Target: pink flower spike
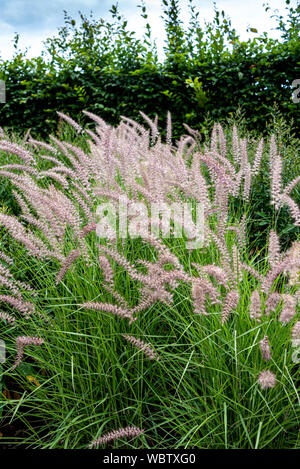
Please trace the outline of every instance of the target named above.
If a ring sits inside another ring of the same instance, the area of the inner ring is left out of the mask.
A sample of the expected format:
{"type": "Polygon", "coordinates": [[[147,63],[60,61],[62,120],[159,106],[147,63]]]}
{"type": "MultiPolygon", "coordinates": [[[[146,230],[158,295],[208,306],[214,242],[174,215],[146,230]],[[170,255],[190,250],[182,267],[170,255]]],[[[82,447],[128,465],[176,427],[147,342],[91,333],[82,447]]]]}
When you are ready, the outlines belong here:
{"type": "Polygon", "coordinates": [[[13,371],[19,364],[20,364],[23,359],[25,346],[32,345],[36,346],[44,344],[44,340],[38,337],[24,336],[18,336],[16,339],[17,353],[15,362],[12,368],[13,371]]]}
{"type": "Polygon", "coordinates": [[[258,378],[258,381],[262,389],[266,389],[275,387],[277,380],[275,374],[269,370],[265,370],[261,372],[258,378]]]}
{"type": "Polygon", "coordinates": [[[103,436],[98,438],[89,444],[89,448],[92,448],[96,446],[102,445],[114,440],[133,437],[136,437],[144,433],[144,430],[134,426],[127,426],[129,427],[121,428],[119,429],[106,434],[103,436]]]}

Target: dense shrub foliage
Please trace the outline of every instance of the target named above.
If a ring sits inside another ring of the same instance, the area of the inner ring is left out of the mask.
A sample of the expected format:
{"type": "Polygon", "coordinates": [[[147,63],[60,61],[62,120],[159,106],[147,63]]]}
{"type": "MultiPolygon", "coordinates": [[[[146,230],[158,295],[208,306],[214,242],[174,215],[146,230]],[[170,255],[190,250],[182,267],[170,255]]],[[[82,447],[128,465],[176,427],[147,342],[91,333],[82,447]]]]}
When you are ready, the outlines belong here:
{"type": "Polygon", "coordinates": [[[161,110],[161,117],[165,118],[165,110],[170,110],[173,116],[174,136],[180,136],[182,121],[203,131],[210,120],[222,120],[241,106],[244,110],[248,128],[265,132],[266,122],[270,121],[275,102],[287,121],[299,121],[300,106],[293,102],[291,85],[294,79],[299,78],[300,45],[298,40],[299,28],[299,8],[288,8],[288,19],[285,23],[281,17],[277,18],[282,40],[273,40],[265,33],[259,34],[251,27],[253,38],[242,42],[224,12],[215,11],[214,21],[200,28],[197,11],[190,0],[190,25],[185,29],[180,19],[179,2],[175,0],[162,0],[166,34],[165,59],[158,60],[156,48],[151,39],[151,27],[147,21],[147,13],[143,2],[139,6],[146,25],[144,40],[135,39],[135,34],[127,29],[127,22],[120,14],[116,6],[111,7],[112,23],[82,16],[80,25],[65,13],[65,25],[59,31],[57,36],[46,41],[45,50],[41,57],[30,59],[18,47],[18,35],[16,39],[16,54],[11,60],[0,62],[0,79],[6,80],[7,94],[7,103],[0,108],[0,125],[24,132],[29,128],[45,137],[56,129],[56,110],[64,111],[75,118],[82,109],[95,112],[111,124],[118,124],[121,114],[139,120],[138,110],[142,110],[152,118],[157,110],[161,110]]]}

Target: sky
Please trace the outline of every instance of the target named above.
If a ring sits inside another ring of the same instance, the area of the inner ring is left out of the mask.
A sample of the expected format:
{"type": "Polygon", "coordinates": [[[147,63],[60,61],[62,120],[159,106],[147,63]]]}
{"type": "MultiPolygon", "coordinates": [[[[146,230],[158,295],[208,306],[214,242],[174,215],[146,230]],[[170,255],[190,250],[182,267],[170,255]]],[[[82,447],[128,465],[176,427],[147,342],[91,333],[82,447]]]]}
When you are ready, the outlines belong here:
{"type": "MultiPolygon", "coordinates": [[[[64,25],[64,9],[76,20],[80,11],[88,16],[92,10],[96,19],[103,18],[107,20],[111,18],[109,11],[111,6],[117,0],[4,0],[0,0],[0,57],[4,59],[10,59],[13,53],[13,39],[16,32],[20,35],[19,45],[22,50],[28,48],[28,56],[32,57],[40,55],[43,45],[43,41],[47,38],[56,35],[59,27],[64,25]]],[[[285,15],[285,0],[216,0],[217,8],[224,11],[232,19],[232,25],[238,32],[244,41],[252,34],[246,31],[249,26],[257,29],[259,34],[266,30],[273,38],[279,37],[278,31],[271,31],[276,25],[275,19],[270,19],[269,14],[264,11],[263,3],[269,3],[272,10],[278,9],[281,14],[285,15]]],[[[128,21],[128,29],[136,32],[137,37],[143,37],[145,21],[140,17],[140,9],[136,7],[140,0],[118,0],[119,9],[128,21]]],[[[163,31],[163,23],[161,17],[161,0],[145,0],[153,35],[157,40],[158,51],[162,53],[164,36],[163,31]]],[[[213,0],[193,0],[200,13],[201,21],[213,19],[213,0]]],[[[181,16],[185,24],[189,18],[188,7],[188,0],[180,0],[181,16]]],[[[291,0],[291,5],[296,4],[297,0],[291,0]]]]}

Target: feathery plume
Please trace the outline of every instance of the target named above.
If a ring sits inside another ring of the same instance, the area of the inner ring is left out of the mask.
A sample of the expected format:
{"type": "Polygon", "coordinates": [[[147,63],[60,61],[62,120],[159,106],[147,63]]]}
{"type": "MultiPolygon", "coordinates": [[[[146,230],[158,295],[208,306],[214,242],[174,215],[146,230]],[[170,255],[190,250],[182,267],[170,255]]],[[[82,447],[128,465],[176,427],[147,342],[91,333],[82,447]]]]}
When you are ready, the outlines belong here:
{"type": "Polygon", "coordinates": [[[295,340],[299,340],[300,338],[300,321],[297,321],[294,325],[292,329],[292,339],[295,340]]]}
{"type": "Polygon", "coordinates": [[[261,160],[263,152],[263,148],[264,142],[263,138],[262,138],[259,143],[257,149],[252,170],[253,175],[257,175],[259,171],[261,160]]]}
{"type": "Polygon", "coordinates": [[[200,282],[196,279],[193,283],[192,288],[192,298],[194,306],[194,312],[197,314],[207,315],[207,313],[205,309],[205,297],[203,289],[200,282]]]}
{"type": "Polygon", "coordinates": [[[80,306],[87,309],[93,309],[99,311],[111,313],[115,315],[119,316],[125,319],[130,319],[129,324],[130,324],[137,319],[133,317],[133,316],[131,312],[127,310],[121,308],[116,305],[111,304],[107,303],[102,303],[89,302],[85,303],[80,305],[80,306]]]}
{"type": "Polygon", "coordinates": [[[250,196],[251,182],[251,178],[252,174],[251,171],[251,167],[249,163],[247,163],[245,168],[244,179],[244,187],[243,198],[247,203],[249,200],[250,196]]]}
{"type": "Polygon", "coordinates": [[[75,129],[78,134],[82,133],[83,129],[82,128],[78,123],[68,116],[61,112],[57,112],[60,118],[64,120],[75,129]]]}
{"type": "Polygon", "coordinates": [[[275,230],[270,230],[269,241],[269,250],[268,254],[269,258],[269,262],[272,268],[280,261],[280,243],[278,235],[273,231],[275,230]]]}
{"type": "Polygon", "coordinates": [[[71,252],[67,257],[64,262],[57,276],[56,282],[57,286],[63,278],[66,273],[69,269],[73,263],[80,255],[81,254],[79,249],[78,249],[71,251],[71,252]]]}
{"type": "Polygon", "coordinates": [[[159,358],[156,353],[150,345],[135,337],[129,335],[123,334],[123,336],[126,340],[139,349],[142,350],[145,355],[151,360],[159,360],[159,358]]]}
{"type": "Polygon", "coordinates": [[[274,205],[276,210],[278,210],[280,205],[281,195],[281,185],[282,161],[280,156],[276,154],[271,162],[271,204],[273,204],[274,205]]]}
{"type": "Polygon", "coordinates": [[[240,162],[240,150],[239,139],[236,125],[234,124],[232,131],[232,150],[234,161],[236,164],[240,162]]]}
{"type": "Polygon", "coordinates": [[[237,309],[239,299],[239,295],[237,291],[229,291],[227,295],[224,304],[221,319],[221,323],[224,324],[228,319],[231,312],[237,309]]]}
{"type": "Polygon", "coordinates": [[[1,251],[0,252],[0,259],[5,261],[7,264],[11,265],[13,264],[13,260],[8,256],[1,251]]]}
{"type": "Polygon", "coordinates": [[[260,342],[260,348],[262,356],[265,361],[270,361],[271,357],[271,350],[268,338],[268,336],[264,336],[264,337],[260,342]]]}
{"type": "Polygon", "coordinates": [[[23,359],[24,355],[24,348],[27,346],[32,345],[36,346],[44,344],[44,340],[38,337],[24,336],[18,336],[16,339],[17,353],[15,362],[12,367],[12,371],[13,370],[20,364],[23,359]]]}
{"type": "Polygon", "coordinates": [[[211,264],[213,265],[198,266],[201,270],[203,272],[214,277],[219,283],[226,287],[228,283],[229,280],[227,275],[225,271],[221,267],[211,264]]]}
{"type": "Polygon", "coordinates": [[[290,197],[286,195],[282,195],[281,199],[282,203],[288,205],[289,208],[292,216],[293,217],[295,226],[300,226],[300,210],[298,204],[290,197]]]}
{"type": "Polygon", "coordinates": [[[96,230],[96,223],[94,222],[92,222],[83,227],[80,233],[80,237],[84,237],[91,232],[96,230]]]}
{"type": "Polygon", "coordinates": [[[10,295],[0,295],[0,302],[4,302],[10,305],[22,313],[26,316],[31,315],[34,311],[34,306],[31,302],[26,302],[20,299],[10,295]]]}
{"type": "Polygon", "coordinates": [[[172,145],[172,124],[171,115],[169,111],[168,110],[167,117],[167,121],[166,138],[166,144],[168,145],[172,145]]]}
{"type": "Polygon", "coordinates": [[[99,255],[99,259],[98,257],[100,268],[102,269],[104,277],[105,282],[112,284],[113,282],[114,277],[113,270],[109,261],[106,256],[102,255],[99,255]]]}
{"type": "Polygon", "coordinates": [[[281,313],[279,319],[281,322],[286,323],[290,321],[294,316],[296,313],[296,309],[297,301],[296,297],[289,294],[282,294],[283,304],[283,308],[281,313]]]}
{"type": "Polygon", "coordinates": [[[285,188],[283,192],[283,196],[288,196],[293,189],[300,183],[300,176],[298,176],[292,180],[285,188]]]}
{"type": "Polygon", "coordinates": [[[274,388],[277,382],[275,374],[269,370],[264,370],[259,374],[258,381],[259,384],[262,389],[274,388]]]}
{"type": "Polygon", "coordinates": [[[35,162],[34,157],[29,152],[19,145],[8,141],[1,140],[0,143],[0,150],[14,154],[24,160],[27,165],[33,164],[34,166],[35,162]]]}
{"type": "Polygon", "coordinates": [[[119,429],[108,433],[98,438],[92,442],[90,443],[89,447],[92,448],[96,446],[99,446],[118,439],[129,438],[133,438],[138,436],[145,432],[144,431],[144,430],[139,428],[135,426],[127,426],[129,427],[121,428],[119,429]]]}
{"type": "Polygon", "coordinates": [[[266,302],[266,306],[265,310],[267,316],[268,315],[273,311],[274,312],[278,306],[282,298],[280,293],[276,292],[272,292],[274,293],[269,294],[267,299],[266,302]]]}
{"type": "Polygon", "coordinates": [[[7,322],[10,323],[14,324],[16,320],[13,316],[7,313],[3,312],[0,311],[0,319],[2,319],[2,320],[7,322]]]}
{"type": "Polygon", "coordinates": [[[260,295],[257,289],[256,291],[252,292],[250,302],[250,318],[253,319],[258,320],[256,321],[260,322],[261,314],[261,302],[260,295]]]}

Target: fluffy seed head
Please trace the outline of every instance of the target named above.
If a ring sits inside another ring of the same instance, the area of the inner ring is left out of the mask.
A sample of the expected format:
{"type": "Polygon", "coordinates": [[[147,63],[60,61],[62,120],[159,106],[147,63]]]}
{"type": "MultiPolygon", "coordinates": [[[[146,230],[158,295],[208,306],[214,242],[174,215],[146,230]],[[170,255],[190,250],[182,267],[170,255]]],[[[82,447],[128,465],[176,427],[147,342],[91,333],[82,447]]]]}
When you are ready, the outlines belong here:
{"type": "Polygon", "coordinates": [[[262,389],[266,389],[275,387],[277,380],[275,374],[269,370],[264,370],[259,374],[258,381],[262,389]]]}

